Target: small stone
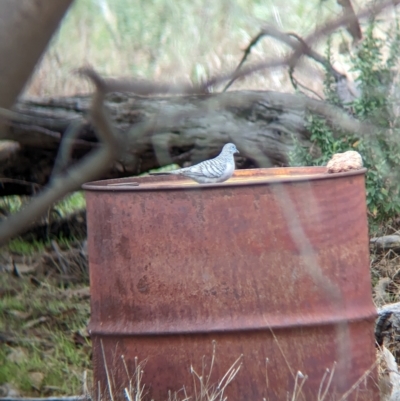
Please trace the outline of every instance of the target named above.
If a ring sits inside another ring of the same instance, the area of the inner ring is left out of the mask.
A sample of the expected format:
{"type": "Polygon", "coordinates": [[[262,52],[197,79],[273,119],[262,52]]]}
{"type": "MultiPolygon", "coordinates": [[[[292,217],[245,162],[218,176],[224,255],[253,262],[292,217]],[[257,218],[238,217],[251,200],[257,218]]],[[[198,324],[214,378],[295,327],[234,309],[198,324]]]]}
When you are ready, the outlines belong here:
{"type": "Polygon", "coordinates": [[[19,391],[13,384],[9,383],[5,383],[1,385],[0,386],[0,397],[7,398],[5,397],[15,398],[20,397],[20,393],[19,391]]]}
{"type": "Polygon", "coordinates": [[[9,354],[7,356],[7,360],[13,363],[20,364],[26,361],[28,357],[28,354],[26,350],[20,347],[15,347],[17,348],[13,348],[9,354]]]}
{"type": "Polygon", "coordinates": [[[35,272],[35,271],[37,268],[37,266],[35,265],[29,265],[21,263],[17,263],[19,264],[15,264],[15,268],[17,269],[20,274],[29,274],[35,272]]]}
{"type": "Polygon", "coordinates": [[[327,173],[334,173],[345,172],[353,170],[358,170],[363,168],[363,163],[361,155],[355,151],[346,151],[348,152],[334,154],[330,160],[327,165],[327,173]]]}
{"type": "Polygon", "coordinates": [[[17,318],[18,319],[25,320],[29,318],[31,314],[27,312],[24,312],[16,310],[10,310],[8,313],[13,316],[17,318]]]}
{"type": "Polygon", "coordinates": [[[33,388],[37,390],[40,390],[44,379],[44,374],[40,372],[32,372],[28,374],[28,375],[30,382],[33,388]]]}

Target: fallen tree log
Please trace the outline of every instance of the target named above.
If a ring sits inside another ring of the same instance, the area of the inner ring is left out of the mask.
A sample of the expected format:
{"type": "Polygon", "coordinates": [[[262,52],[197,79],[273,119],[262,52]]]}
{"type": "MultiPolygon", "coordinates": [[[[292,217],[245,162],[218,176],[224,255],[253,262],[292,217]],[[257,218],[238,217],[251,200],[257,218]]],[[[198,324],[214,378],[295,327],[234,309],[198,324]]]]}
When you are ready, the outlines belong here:
{"type": "MultiPolygon", "coordinates": [[[[238,168],[277,166],[287,165],[289,152],[293,147],[293,136],[304,146],[309,145],[309,134],[306,128],[306,115],[307,111],[316,112],[327,104],[299,95],[274,92],[241,91],[216,94],[149,98],[118,93],[109,94],[105,103],[118,134],[125,138],[129,156],[117,161],[103,178],[112,178],[137,175],[167,164],[175,163],[181,165],[198,162],[217,155],[224,143],[231,141],[236,143],[241,153],[237,161],[238,168]],[[162,117],[162,130],[150,132],[145,136],[137,138],[131,128],[152,119],[159,124],[162,117]],[[175,116],[165,119],[165,114],[175,116]]],[[[22,100],[16,104],[13,116],[8,119],[8,132],[4,138],[14,142],[8,142],[8,152],[0,152],[0,196],[13,194],[30,195],[48,183],[61,142],[72,122],[78,129],[69,156],[70,165],[99,145],[95,133],[86,116],[91,102],[91,96],[74,96],[74,97],[22,100]]]]}

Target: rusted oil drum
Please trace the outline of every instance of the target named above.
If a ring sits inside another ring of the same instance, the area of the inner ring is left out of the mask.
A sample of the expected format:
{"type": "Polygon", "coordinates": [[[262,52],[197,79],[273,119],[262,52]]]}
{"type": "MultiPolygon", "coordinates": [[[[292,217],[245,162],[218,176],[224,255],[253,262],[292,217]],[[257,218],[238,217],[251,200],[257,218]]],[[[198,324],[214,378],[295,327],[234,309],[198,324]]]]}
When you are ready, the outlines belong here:
{"type": "Polygon", "coordinates": [[[374,337],[373,331],[376,312],[371,296],[365,190],[365,170],[329,175],[324,167],[239,170],[227,183],[200,185],[181,177],[157,176],[101,181],[86,184],[89,263],[91,287],[91,319],[89,327],[93,342],[94,377],[95,389],[108,399],[110,386],[115,399],[124,399],[123,389],[135,383],[135,364],[144,360],[142,383],[146,386],[147,398],[159,401],[168,399],[168,395],[185,388],[187,396],[194,395],[193,368],[205,383],[212,363],[208,385],[217,383],[241,354],[241,369],[225,391],[229,401],[260,400],[282,401],[299,389],[302,380],[297,371],[307,376],[298,399],[319,400],[329,382],[328,368],[333,374],[325,399],[338,400],[349,391],[348,399],[376,400],[378,396],[376,380],[374,337]],[[214,340],[216,360],[211,361],[214,340]]]}

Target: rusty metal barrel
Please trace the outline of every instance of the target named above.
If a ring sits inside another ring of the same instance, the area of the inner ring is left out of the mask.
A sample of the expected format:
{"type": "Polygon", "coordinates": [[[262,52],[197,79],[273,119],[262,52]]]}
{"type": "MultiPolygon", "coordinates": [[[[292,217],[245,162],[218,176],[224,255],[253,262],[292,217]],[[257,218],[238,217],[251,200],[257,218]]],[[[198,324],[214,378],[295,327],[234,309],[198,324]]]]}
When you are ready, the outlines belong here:
{"type": "Polygon", "coordinates": [[[369,248],[365,191],[365,170],[327,175],[325,167],[302,167],[240,170],[229,180],[221,184],[200,185],[187,179],[174,176],[148,176],[86,183],[88,243],[91,291],[91,316],[89,331],[93,342],[94,388],[108,399],[111,389],[114,399],[125,399],[124,389],[131,389],[140,370],[148,399],[166,400],[176,392],[181,399],[200,391],[199,379],[215,389],[230,367],[240,369],[224,391],[229,401],[260,400],[282,401],[303,385],[298,399],[317,400],[327,387],[328,399],[377,400],[374,332],[375,308],[372,301],[369,265],[369,248]]]}

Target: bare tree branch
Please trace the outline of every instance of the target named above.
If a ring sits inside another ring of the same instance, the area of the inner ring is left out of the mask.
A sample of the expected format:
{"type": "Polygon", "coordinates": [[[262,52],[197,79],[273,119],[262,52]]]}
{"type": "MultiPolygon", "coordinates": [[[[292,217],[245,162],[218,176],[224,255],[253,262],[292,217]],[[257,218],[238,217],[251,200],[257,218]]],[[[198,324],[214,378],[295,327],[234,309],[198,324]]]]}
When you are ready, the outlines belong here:
{"type": "Polygon", "coordinates": [[[350,20],[348,24],[346,25],[346,29],[353,39],[353,42],[356,42],[362,39],[362,34],[359,22],[357,16],[354,11],[353,7],[350,0],[337,0],[338,4],[343,7],[343,13],[348,15],[350,20]]]}
{"type": "Polygon", "coordinates": [[[55,176],[47,187],[37,196],[32,198],[31,202],[23,209],[15,214],[8,217],[4,222],[0,224],[0,244],[3,244],[12,237],[20,233],[27,228],[39,217],[43,215],[53,203],[70,192],[77,189],[85,182],[95,179],[107,169],[117,154],[119,146],[117,140],[103,106],[104,96],[103,86],[97,81],[95,81],[96,91],[93,97],[91,113],[92,122],[97,130],[99,136],[104,143],[103,147],[95,151],[76,165],[70,168],[64,176],[55,176]]]}
{"type": "Polygon", "coordinates": [[[62,136],[62,140],[59,147],[57,156],[54,163],[53,170],[51,176],[57,176],[65,169],[70,158],[73,145],[76,140],[80,130],[84,122],[80,121],[71,122],[68,128],[62,136]]]}
{"type": "MultiPolygon", "coordinates": [[[[294,33],[290,33],[286,34],[271,26],[263,28],[259,34],[252,39],[247,47],[241,60],[235,71],[236,74],[245,62],[251,51],[251,50],[258,42],[262,37],[270,36],[290,46],[293,50],[297,50],[301,45],[304,56],[306,55],[322,65],[336,77],[340,77],[344,74],[340,73],[333,68],[327,59],[315,51],[298,35],[294,33]]],[[[234,76],[224,88],[223,93],[231,86],[236,79],[234,76]]]]}
{"type": "MultiPolygon", "coordinates": [[[[242,68],[231,73],[221,74],[211,78],[202,84],[203,87],[208,88],[222,83],[228,80],[235,80],[269,68],[274,68],[285,65],[294,67],[303,54],[306,54],[306,50],[311,47],[314,43],[329,35],[342,26],[347,24],[352,21],[352,15],[344,15],[334,19],[312,33],[305,38],[303,44],[298,44],[292,55],[284,57],[280,59],[269,60],[256,63],[250,66],[242,68]]],[[[357,15],[358,20],[378,14],[387,8],[397,6],[400,2],[400,0],[388,0],[381,2],[377,2],[370,6],[366,7],[360,11],[357,15]]]]}
{"type": "MultiPolygon", "coordinates": [[[[320,64],[328,71],[337,79],[338,79],[344,76],[343,75],[333,67],[326,58],[315,51],[306,43],[304,39],[295,33],[290,32],[287,35],[294,38],[304,46],[305,53],[303,53],[313,59],[320,64]]],[[[296,46],[292,46],[293,49],[296,50],[296,46]]]]}
{"type": "Polygon", "coordinates": [[[158,83],[144,79],[138,80],[136,79],[119,77],[118,79],[114,78],[104,78],[99,76],[92,68],[85,67],[77,70],[79,74],[88,76],[99,87],[101,87],[105,94],[113,92],[119,92],[124,93],[128,92],[143,96],[162,94],[174,95],[175,94],[195,94],[208,93],[207,87],[201,86],[195,86],[183,83],[172,84],[158,83]]]}
{"type": "MultiPolygon", "coordinates": [[[[236,68],[234,73],[238,72],[250,54],[253,47],[258,43],[260,39],[266,36],[268,34],[263,30],[251,40],[249,44],[244,51],[243,57],[242,58],[240,62],[236,68]]],[[[222,92],[225,92],[234,82],[236,78],[233,77],[226,85],[223,90],[222,92]]]]}
{"type": "Polygon", "coordinates": [[[289,71],[289,77],[293,87],[296,91],[298,88],[299,87],[312,93],[313,94],[322,101],[325,100],[319,94],[310,88],[302,84],[296,79],[294,75],[294,72],[291,68],[289,71]]]}

